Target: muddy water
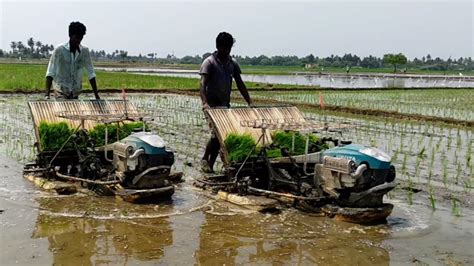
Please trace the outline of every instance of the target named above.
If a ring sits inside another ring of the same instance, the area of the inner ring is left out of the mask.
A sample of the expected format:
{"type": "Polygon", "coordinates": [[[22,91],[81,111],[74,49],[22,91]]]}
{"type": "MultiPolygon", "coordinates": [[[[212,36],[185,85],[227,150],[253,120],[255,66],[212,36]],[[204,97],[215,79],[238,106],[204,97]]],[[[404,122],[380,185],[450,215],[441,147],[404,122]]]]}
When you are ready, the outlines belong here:
{"type": "Polygon", "coordinates": [[[325,217],[284,208],[280,213],[265,214],[250,212],[233,205],[213,199],[191,185],[196,173],[193,168],[186,168],[187,181],[179,185],[171,201],[156,205],[134,205],[109,197],[98,197],[91,195],[60,196],[40,191],[21,177],[21,164],[7,158],[0,157],[0,227],[2,248],[0,252],[0,258],[4,265],[50,264],[61,265],[144,265],[167,264],[176,265],[203,264],[207,265],[262,264],[373,264],[382,265],[418,262],[433,264],[473,264],[474,260],[472,253],[474,216],[471,210],[464,209],[464,216],[460,218],[452,216],[449,210],[441,209],[433,213],[428,208],[415,200],[415,204],[408,205],[394,195],[390,200],[396,206],[386,225],[364,226],[335,221],[325,217]]]}

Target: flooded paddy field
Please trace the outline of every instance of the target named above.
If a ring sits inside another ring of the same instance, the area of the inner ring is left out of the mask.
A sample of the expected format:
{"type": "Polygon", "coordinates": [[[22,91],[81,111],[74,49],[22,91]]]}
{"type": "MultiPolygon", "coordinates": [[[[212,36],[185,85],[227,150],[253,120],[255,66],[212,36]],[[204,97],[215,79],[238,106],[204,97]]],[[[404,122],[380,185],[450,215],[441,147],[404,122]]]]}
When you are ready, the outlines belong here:
{"type": "MultiPolygon", "coordinates": [[[[413,75],[407,74],[403,75],[385,74],[337,74],[297,73],[288,75],[254,74],[245,74],[245,70],[242,79],[247,82],[252,82],[270,84],[307,86],[316,86],[326,88],[432,88],[436,87],[443,88],[455,88],[474,87],[474,79],[470,76],[423,75],[413,75]]],[[[124,72],[147,75],[193,78],[200,78],[197,70],[156,69],[144,68],[124,68],[104,67],[99,69],[112,72],[124,72]]]]}
{"type": "MultiPolygon", "coordinates": [[[[378,147],[392,155],[400,185],[386,197],[395,207],[386,224],[366,226],[341,222],[290,208],[283,208],[280,213],[254,213],[215,199],[192,186],[193,180],[200,175],[198,168],[204,145],[209,133],[198,97],[167,94],[132,94],[128,98],[153,117],[151,128],[160,134],[176,152],[177,162],[173,170],[184,172],[185,182],[178,185],[172,201],[157,205],[135,205],[112,198],[80,193],[68,196],[61,196],[41,191],[22,178],[23,163],[34,159],[32,124],[26,100],[41,99],[40,95],[19,95],[3,96],[0,100],[0,172],[0,225],[2,248],[0,259],[7,264],[98,264],[102,265],[135,264],[266,264],[399,264],[416,263],[439,264],[473,264],[474,215],[472,199],[472,169],[473,129],[468,127],[455,127],[409,121],[342,116],[321,112],[304,112],[306,117],[314,120],[349,124],[354,126],[344,131],[330,134],[362,144],[378,147]]],[[[119,95],[109,95],[104,98],[119,98],[119,95]]]]}
{"type": "Polygon", "coordinates": [[[276,91],[271,93],[260,91],[256,91],[251,94],[257,99],[270,100],[276,100],[289,103],[303,103],[319,105],[322,99],[323,104],[344,107],[397,112],[403,114],[412,114],[445,118],[451,118],[466,121],[474,121],[474,94],[472,89],[418,89],[416,90],[366,90],[344,91],[330,90],[332,91],[309,91],[303,92],[292,91],[288,92],[280,91],[276,91]]]}

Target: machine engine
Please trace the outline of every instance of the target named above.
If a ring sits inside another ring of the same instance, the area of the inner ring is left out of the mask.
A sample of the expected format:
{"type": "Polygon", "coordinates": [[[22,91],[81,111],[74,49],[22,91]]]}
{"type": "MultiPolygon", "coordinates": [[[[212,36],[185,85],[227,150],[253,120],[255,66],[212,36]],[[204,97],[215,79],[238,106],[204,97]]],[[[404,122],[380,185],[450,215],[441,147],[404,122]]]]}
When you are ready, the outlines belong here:
{"type": "Polygon", "coordinates": [[[169,186],[170,184],[167,178],[170,174],[171,167],[174,162],[174,153],[166,148],[164,140],[157,135],[149,132],[139,132],[131,135],[113,144],[113,165],[117,176],[125,183],[127,187],[134,188],[138,188],[142,189],[169,186]]]}
{"type": "Polygon", "coordinates": [[[314,183],[319,184],[322,190],[338,201],[342,206],[367,207],[373,207],[383,204],[383,195],[394,188],[397,185],[393,182],[395,178],[395,168],[390,164],[391,159],[389,155],[375,148],[369,148],[361,145],[351,144],[346,146],[341,146],[326,150],[323,154],[322,163],[315,165],[314,183]]]}

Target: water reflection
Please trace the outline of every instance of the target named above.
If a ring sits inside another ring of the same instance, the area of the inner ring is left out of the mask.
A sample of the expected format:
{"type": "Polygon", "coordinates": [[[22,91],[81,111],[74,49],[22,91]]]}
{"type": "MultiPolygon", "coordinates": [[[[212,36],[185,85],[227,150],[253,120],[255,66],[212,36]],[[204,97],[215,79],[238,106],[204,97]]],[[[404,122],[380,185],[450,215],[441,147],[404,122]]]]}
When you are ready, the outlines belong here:
{"type": "Polygon", "coordinates": [[[285,210],[282,214],[274,215],[257,214],[248,215],[218,216],[211,214],[206,214],[205,222],[201,228],[199,249],[196,253],[197,264],[207,265],[262,264],[337,264],[341,265],[348,264],[389,264],[389,253],[380,244],[387,231],[380,231],[378,227],[367,228],[351,224],[341,223],[322,217],[315,217],[292,210],[285,210]]]}
{"type": "MultiPolygon", "coordinates": [[[[164,256],[164,248],[173,244],[172,232],[168,218],[148,219],[95,219],[95,215],[101,215],[101,211],[89,209],[90,213],[83,216],[92,216],[92,218],[78,218],[72,214],[77,213],[83,207],[84,199],[80,200],[79,206],[72,206],[66,203],[72,198],[44,198],[39,200],[41,209],[50,211],[39,215],[32,238],[47,238],[49,243],[49,250],[53,253],[54,265],[76,264],[81,265],[110,264],[126,264],[132,262],[158,260],[164,256]],[[66,215],[71,213],[73,217],[66,215]]],[[[107,202],[103,210],[108,209],[107,202]]],[[[88,203],[94,204],[93,200],[88,203]]]]}
{"type": "Polygon", "coordinates": [[[110,265],[135,263],[146,264],[163,263],[175,264],[232,265],[245,263],[266,264],[334,264],[370,263],[389,264],[389,253],[380,244],[387,236],[386,225],[371,227],[336,222],[330,219],[310,215],[291,209],[284,210],[279,214],[250,213],[230,204],[217,202],[195,211],[177,213],[172,205],[135,205],[116,201],[110,198],[76,197],[50,197],[38,199],[42,211],[38,217],[32,238],[47,238],[55,266],[72,263],[81,265],[106,264],[110,265]],[[169,214],[171,215],[152,219],[142,218],[153,213],[169,214]]]}
{"type": "MultiPolygon", "coordinates": [[[[420,75],[413,75],[407,74],[395,76],[390,74],[350,74],[346,75],[338,74],[309,74],[299,73],[291,75],[268,75],[242,74],[243,81],[271,84],[310,86],[319,86],[325,88],[420,88],[443,87],[459,88],[468,87],[474,87],[474,78],[467,76],[420,75]]],[[[199,78],[197,71],[187,70],[157,69],[121,68],[100,68],[101,70],[114,71],[124,71],[137,74],[193,78],[199,78]]]]}

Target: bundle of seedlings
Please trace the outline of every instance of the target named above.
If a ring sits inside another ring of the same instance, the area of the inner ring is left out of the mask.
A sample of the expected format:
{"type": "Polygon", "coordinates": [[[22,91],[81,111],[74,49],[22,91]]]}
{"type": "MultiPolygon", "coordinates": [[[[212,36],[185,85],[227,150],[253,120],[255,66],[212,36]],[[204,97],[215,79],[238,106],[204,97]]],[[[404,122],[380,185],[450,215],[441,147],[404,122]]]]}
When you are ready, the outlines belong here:
{"type": "MultiPolygon", "coordinates": [[[[74,145],[72,141],[66,142],[71,135],[74,134],[74,130],[67,123],[63,122],[55,123],[41,122],[39,127],[40,145],[41,149],[45,151],[55,151],[60,150],[65,143],[64,149],[73,149],[74,145]]],[[[128,136],[135,131],[143,128],[143,122],[128,122],[130,123],[110,124],[98,124],[93,129],[88,132],[89,137],[94,141],[95,146],[103,146],[105,143],[105,132],[107,126],[108,143],[112,143],[128,136]]],[[[80,144],[79,143],[79,147],[85,146],[80,144]]]]}
{"type": "MultiPolygon", "coordinates": [[[[267,153],[268,157],[272,158],[275,157],[282,157],[281,150],[287,150],[290,155],[301,155],[305,153],[306,145],[307,140],[308,136],[302,134],[298,132],[288,131],[277,131],[272,134],[273,141],[267,153]]],[[[312,153],[321,151],[329,148],[327,144],[323,143],[317,135],[313,134],[309,134],[308,151],[308,153],[312,153]]]]}
{"type": "Polygon", "coordinates": [[[244,161],[247,156],[251,153],[250,157],[256,157],[259,152],[260,148],[257,146],[256,148],[256,142],[251,135],[247,134],[234,134],[232,133],[227,136],[224,142],[226,148],[228,152],[230,162],[236,163],[244,161]]]}
{"type": "MultiPolygon", "coordinates": [[[[40,144],[41,149],[45,151],[58,151],[73,133],[73,129],[70,128],[66,122],[53,123],[41,122],[39,126],[40,144]]],[[[68,142],[63,149],[68,149],[73,148],[72,142],[68,142]]]]}
{"type": "Polygon", "coordinates": [[[130,122],[128,123],[122,123],[116,124],[118,123],[108,124],[100,124],[96,125],[93,129],[89,131],[89,134],[92,139],[94,139],[96,146],[101,146],[105,145],[105,139],[106,127],[107,129],[107,136],[108,140],[107,143],[109,144],[124,138],[128,136],[132,133],[138,130],[142,130],[144,125],[143,122],[130,122]]]}
{"type": "MultiPolygon", "coordinates": [[[[266,156],[269,158],[275,158],[290,155],[301,155],[305,153],[306,143],[307,136],[296,132],[275,131],[272,135],[273,143],[266,148],[266,156]]],[[[225,140],[224,143],[229,155],[229,161],[232,163],[236,163],[243,162],[250,152],[250,158],[254,158],[259,154],[262,149],[261,145],[257,145],[256,141],[248,134],[229,134],[225,140]]],[[[329,148],[327,144],[322,143],[316,135],[310,133],[309,138],[308,153],[318,152],[325,149],[329,148]]]]}

